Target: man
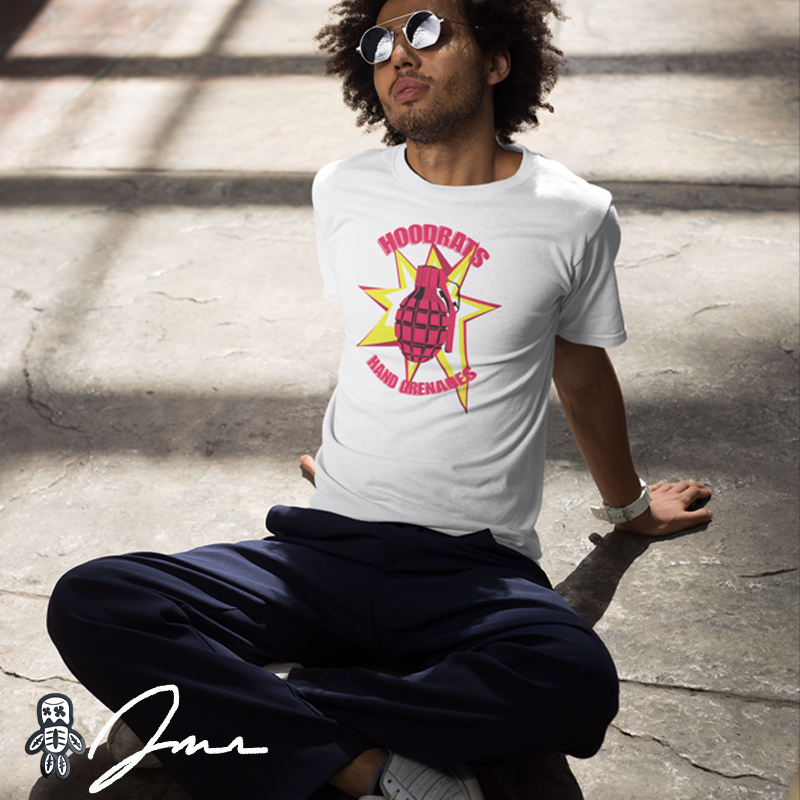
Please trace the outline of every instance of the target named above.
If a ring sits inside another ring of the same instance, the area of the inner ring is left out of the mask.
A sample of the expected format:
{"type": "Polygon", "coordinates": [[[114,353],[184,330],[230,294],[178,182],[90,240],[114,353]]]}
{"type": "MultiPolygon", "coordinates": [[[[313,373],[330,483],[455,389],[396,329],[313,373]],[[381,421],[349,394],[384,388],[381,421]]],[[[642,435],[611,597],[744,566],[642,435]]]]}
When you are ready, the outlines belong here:
{"type": "MultiPolygon", "coordinates": [[[[578,444],[603,498],[606,518],[639,535],[665,535],[709,521],[710,511],[687,509],[710,493],[699,483],[641,485],[630,454],[622,395],[604,348],[625,340],[612,265],[620,235],[609,195],[553,163],[509,143],[510,134],[535,118],[555,80],[560,53],[552,45],[545,18],[559,9],[551,2],[419,0],[346,0],[320,35],[332,71],[344,77],[345,96],[367,124],[385,123],[390,147],[329,166],[316,177],[314,199],[325,294],[345,307],[345,343],[339,381],[325,416],[322,448],[304,464],[317,474],[312,509],[272,508],[267,520],[273,539],[207,547],[174,556],[146,553],[102,559],[69,572],[57,586],[50,606],[49,629],[74,675],[114,710],[155,686],[177,684],[182,701],[167,733],[177,742],[192,734],[218,747],[241,735],[247,747],[269,745],[268,755],[158,754],[194,799],[232,797],[302,800],[327,782],[350,795],[422,800],[481,800],[481,790],[465,762],[504,763],[559,751],[585,758],[596,753],[617,707],[617,676],[599,637],[553,592],[536,560],[541,552],[534,528],[542,491],[547,394],[552,375],[578,444]],[[302,662],[282,680],[259,666],[279,661],[302,662]]],[[[146,742],[165,714],[153,703],[132,708],[124,720],[146,742]]]]}

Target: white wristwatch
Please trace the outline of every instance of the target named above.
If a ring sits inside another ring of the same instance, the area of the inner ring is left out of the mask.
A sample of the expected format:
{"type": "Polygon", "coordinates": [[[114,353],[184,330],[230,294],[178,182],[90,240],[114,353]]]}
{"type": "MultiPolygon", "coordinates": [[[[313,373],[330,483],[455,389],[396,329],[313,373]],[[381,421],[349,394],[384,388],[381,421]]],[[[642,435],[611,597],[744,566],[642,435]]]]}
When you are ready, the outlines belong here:
{"type": "Polygon", "coordinates": [[[606,505],[589,507],[592,515],[598,519],[614,524],[619,524],[631,521],[646,511],[650,504],[651,500],[650,490],[645,481],[640,479],[640,483],[642,491],[638,498],[628,505],[623,507],[613,507],[606,505]]]}

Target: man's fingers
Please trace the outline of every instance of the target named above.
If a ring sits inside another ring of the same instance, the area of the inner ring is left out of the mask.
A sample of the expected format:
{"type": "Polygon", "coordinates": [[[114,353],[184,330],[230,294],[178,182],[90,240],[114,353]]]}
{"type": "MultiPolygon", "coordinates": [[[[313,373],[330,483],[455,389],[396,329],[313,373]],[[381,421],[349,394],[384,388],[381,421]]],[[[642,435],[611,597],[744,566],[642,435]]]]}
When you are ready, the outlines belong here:
{"type": "Polygon", "coordinates": [[[687,507],[698,500],[705,499],[711,496],[712,490],[702,482],[681,481],[673,483],[668,483],[661,481],[650,486],[651,495],[658,493],[677,495],[681,495],[687,507]]]}
{"type": "Polygon", "coordinates": [[[677,482],[669,483],[661,481],[651,486],[651,491],[663,491],[682,492],[699,489],[708,489],[703,482],[682,480],[677,482]]]}
{"type": "Polygon", "coordinates": [[[699,509],[685,512],[685,519],[690,520],[695,525],[700,525],[711,521],[713,517],[713,512],[706,508],[699,509]]]}

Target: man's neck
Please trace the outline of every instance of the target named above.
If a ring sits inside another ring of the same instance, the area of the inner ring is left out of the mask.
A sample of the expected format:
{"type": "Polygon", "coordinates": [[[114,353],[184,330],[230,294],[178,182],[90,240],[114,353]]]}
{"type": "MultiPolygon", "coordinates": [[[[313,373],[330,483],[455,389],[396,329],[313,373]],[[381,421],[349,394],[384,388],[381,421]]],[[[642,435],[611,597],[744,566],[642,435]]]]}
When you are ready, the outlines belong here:
{"type": "Polygon", "coordinates": [[[522,158],[521,153],[504,149],[493,136],[466,138],[448,142],[422,145],[408,140],[406,154],[409,166],[418,174],[430,183],[448,186],[465,186],[485,184],[509,178],[518,171],[522,158]]]}

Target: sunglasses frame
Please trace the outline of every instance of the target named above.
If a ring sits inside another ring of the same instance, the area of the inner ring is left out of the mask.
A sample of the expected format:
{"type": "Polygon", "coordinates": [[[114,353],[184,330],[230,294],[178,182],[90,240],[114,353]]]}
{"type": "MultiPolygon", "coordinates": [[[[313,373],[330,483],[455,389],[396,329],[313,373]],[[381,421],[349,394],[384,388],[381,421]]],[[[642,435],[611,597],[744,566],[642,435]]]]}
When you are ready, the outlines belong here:
{"type": "MultiPolygon", "coordinates": [[[[397,26],[393,28],[387,28],[382,25],[376,25],[371,27],[364,32],[356,49],[366,63],[372,66],[389,60],[393,51],[397,36],[395,31],[402,30],[408,44],[415,50],[421,50],[432,46],[440,40],[441,36],[441,24],[446,21],[461,25],[468,27],[478,28],[470,24],[442,17],[429,10],[424,9],[412,13],[403,26],[397,26]],[[434,42],[419,48],[415,47],[408,37],[407,32],[407,28],[412,19],[420,14],[427,14],[438,20],[440,27],[439,34],[434,42]],[[369,60],[364,53],[361,46],[366,36],[374,30],[381,30],[387,33],[391,36],[391,49],[390,54],[387,58],[375,61],[369,60]]],[[[388,23],[400,19],[405,15],[385,21],[388,23]]]]}

